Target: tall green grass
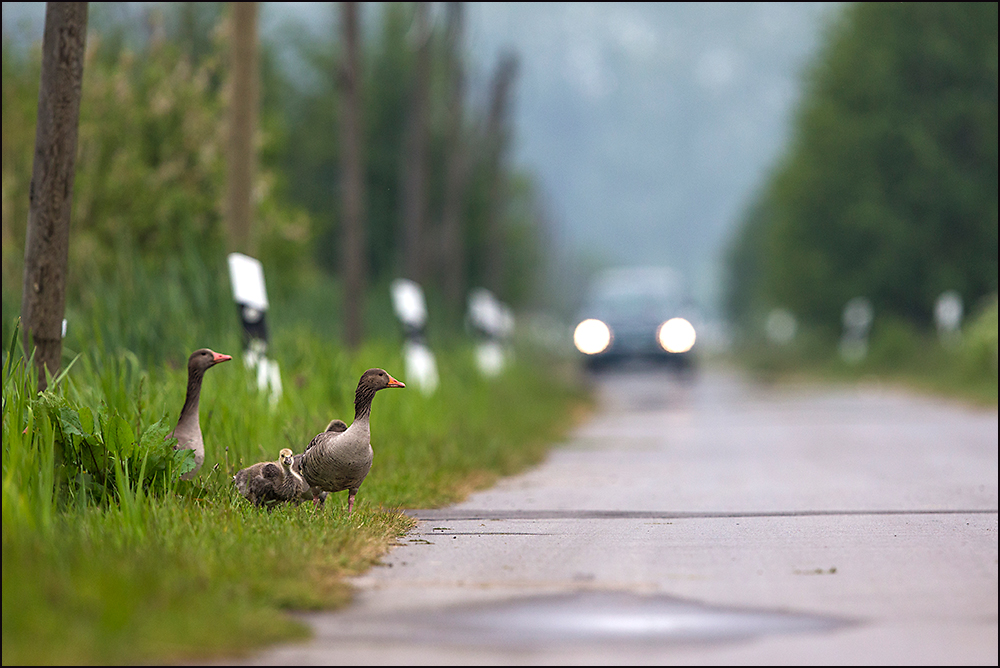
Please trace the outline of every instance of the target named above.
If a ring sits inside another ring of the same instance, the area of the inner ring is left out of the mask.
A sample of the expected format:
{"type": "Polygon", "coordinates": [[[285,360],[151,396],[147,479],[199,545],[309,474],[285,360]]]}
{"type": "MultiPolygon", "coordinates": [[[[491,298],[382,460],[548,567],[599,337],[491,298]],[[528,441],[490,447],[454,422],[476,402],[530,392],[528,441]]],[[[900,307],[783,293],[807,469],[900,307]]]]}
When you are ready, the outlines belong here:
{"type": "MultiPolygon", "coordinates": [[[[37,393],[34,366],[18,347],[16,332],[7,342],[3,367],[3,663],[116,663],[177,661],[240,652],[273,641],[304,636],[305,629],[281,611],[337,607],[350,600],[343,576],[369,568],[412,524],[400,508],[436,506],[462,498],[469,490],[538,461],[567,428],[570,413],[586,397],[528,350],[494,383],[482,379],[474,367],[471,346],[457,346],[437,353],[442,384],[431,397],[412,387],[378,393],[371,416],[374,465],[358,495],[354,514],[346,515],[346,494],[331,495],[323,509],[306,504],[263,511],[238,496],[230,479],[238,469],[256,461],[275,459],[281,447],[299,452],[334,417],[352,421],[354,390],[364,369],[381,365],[406,383],[399,342],[376,340],[351,354],[303,325],[277,330],[271,349],[281,368],[284,391],[277,403],[256,388],[255,374],[244,366],[240,350],[204,342],[235,359],[212,368],[205,376],[200,411],[207,461],[193,482],[178,481],[190,453],[175,453],[163,437],[176,423],[187,382],[183,364],[146,364],[127,348],[110,351],[94,346],[76,354],[72,367],[43,393],[37,393]]],[[[183,361],[190,350],[169,357],[183,361]]]]}

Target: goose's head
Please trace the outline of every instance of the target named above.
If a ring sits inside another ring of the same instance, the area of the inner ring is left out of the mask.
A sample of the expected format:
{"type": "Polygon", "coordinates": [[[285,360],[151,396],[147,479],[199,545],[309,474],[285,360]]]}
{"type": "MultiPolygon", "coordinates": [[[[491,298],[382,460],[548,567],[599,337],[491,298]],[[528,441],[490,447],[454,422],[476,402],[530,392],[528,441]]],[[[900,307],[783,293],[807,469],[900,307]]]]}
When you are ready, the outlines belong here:
{"type": "Polygon", "coordinates": [[[359,383],[359,390],[362,386],[372,392],[387,388],[405,388],[405,384],[394,378],[382,368],[373,368],[367,370],[362,376],[359,383]]]}
{"type": "Polygon", "coordinates": [[[192,353],[189,358],[188,363],[188,367],[189,373],[198,371],[203,372],[209,368],[221,362],[232,360],[232,356],[228,355],[217,353],[207,348],[202,348],[192,353]]]}

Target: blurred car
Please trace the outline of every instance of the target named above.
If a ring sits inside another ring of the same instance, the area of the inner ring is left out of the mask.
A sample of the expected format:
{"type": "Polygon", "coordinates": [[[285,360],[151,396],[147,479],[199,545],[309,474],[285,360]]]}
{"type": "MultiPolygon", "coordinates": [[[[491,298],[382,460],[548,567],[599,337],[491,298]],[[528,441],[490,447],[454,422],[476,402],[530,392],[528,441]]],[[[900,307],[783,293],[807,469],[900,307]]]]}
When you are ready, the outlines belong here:
{"type": "Polygon", "coordinates": [[[693,367],[696,336],[690,305],[684,297],[679,276],[671,268],[653,267],[631,267],[607,270],[598,275],[591,284],[585,303],[579,312],[574,332],[574,345],[583,356],[585,365],[592,370],[623,362],[635,360],[668,364],[681,371],[690,371],[693,367]]]}

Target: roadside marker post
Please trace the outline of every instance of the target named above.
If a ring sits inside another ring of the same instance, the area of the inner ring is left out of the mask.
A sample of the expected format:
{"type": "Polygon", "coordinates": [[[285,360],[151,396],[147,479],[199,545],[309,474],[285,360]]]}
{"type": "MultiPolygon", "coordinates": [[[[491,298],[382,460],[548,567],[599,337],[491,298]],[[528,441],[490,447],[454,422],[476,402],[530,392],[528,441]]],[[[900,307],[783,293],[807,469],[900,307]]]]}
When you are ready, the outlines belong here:
{"type": "Polygon", "coordinates": [[[412,381],[425,395],[430,395],[435,391],[439,383],[439,379],[434,355],[426,344],[425,333],[427,318],[427,310],[423,292],[418,283],[408,279],[401,278],[393,281],[390,290],[394,310],[404,327],[404,354],[406,382],[412,381]]]}
{"type": "Polygon", "coordinates": [[[844,329],[839,346],[839,351],[842,358],[850,364],[856,364],[860,362],[866,357],[868,350],[868,340],[874,317],[874,311],[871,302],[865,297],[859,296],[848,301],[843,310],[842,319],[844,329]]]}
{"type": "Polygon", "coordinates": [[[963,314],[963,302],[960,294],[954,290],[949,290],[942,293],[935,302],[934,317],[939,339],[945,347],[954,348],[959,342],[961,338],[961,325],[963,314]]]}
{"type": "Polygon", "coordinates": [[[508,353],[505,348],[505,343],[514,329],[514,318],[509,308],[498,300],[488,289],[476,288],[469,293],[467,322],[473,331],[480,339],[476,346],[476,362],[481,373],[487,377],[495,377],[501,373],[507,362],[508,353]]]}
{"type": "Polygon", "coordinates": [[[269,386],[272,404],[276,403],[282,392],[280,372],[277,362],[267,357],[268,343],[268,332],[266,316],[269,305],[267,298],[262,265],[259,260],[240,253],[231,253],[228,257],[228,263],[233,295],[242,326],[245,350],[244,363],[247,368],[256,370],[258,389],[262,391],[269,386]]]}

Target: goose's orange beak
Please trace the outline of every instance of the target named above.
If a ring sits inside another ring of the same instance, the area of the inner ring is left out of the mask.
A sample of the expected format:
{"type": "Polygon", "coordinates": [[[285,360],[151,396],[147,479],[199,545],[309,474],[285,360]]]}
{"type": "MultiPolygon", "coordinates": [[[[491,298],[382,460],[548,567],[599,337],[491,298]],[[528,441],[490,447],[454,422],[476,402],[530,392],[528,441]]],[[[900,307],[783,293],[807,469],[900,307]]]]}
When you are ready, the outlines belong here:
{"type": "Polygon", "coordinates": [[[222,362],[231,360],[233,358],[229,355],[213,352],[213,364],[216,364],[222,362]]]}
{"type": "Polygon", "coordinates": [[[387,372],[388,378],[388,383],[387,387],[391,388],[395,387],[400,388],[405,388],[405,384],[399,381],[394,378],[387,372]]]}

